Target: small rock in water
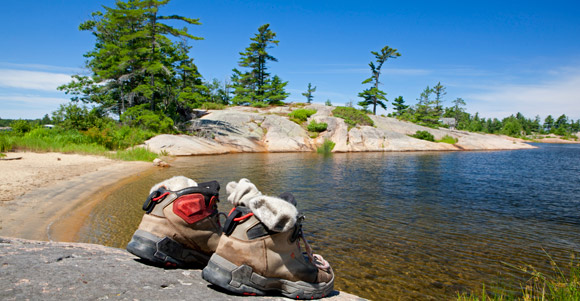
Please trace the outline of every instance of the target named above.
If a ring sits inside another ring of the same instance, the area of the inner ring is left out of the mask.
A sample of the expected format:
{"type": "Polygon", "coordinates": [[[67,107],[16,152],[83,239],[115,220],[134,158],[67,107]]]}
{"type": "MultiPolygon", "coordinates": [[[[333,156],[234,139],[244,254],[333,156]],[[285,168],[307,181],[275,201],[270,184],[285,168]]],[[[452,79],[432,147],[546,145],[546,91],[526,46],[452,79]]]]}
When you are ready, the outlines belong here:
{"type": "Polygon", "coordinates": [[[166,162],[165,162],[158,158],[154,159],[153,162],[154,166],[165,167],[169,167],[170,165],[166,162]]]}

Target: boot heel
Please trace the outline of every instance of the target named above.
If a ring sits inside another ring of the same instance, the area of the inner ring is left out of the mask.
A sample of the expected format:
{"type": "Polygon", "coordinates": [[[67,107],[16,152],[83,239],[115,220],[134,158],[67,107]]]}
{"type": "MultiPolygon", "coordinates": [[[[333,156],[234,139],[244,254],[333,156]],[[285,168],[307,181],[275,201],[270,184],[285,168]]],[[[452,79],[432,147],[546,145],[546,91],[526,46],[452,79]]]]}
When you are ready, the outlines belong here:
{"type": "Polygon", "coordinates": [[[252,268],[246,265],[238,266],[218,255],[214,253],[210,259],[207,266],[202,270],[202,278],[211,283],[229,291],[243,295],[262,296],[266,294],[265,292],[252,286],[253,284],[249,282],[252,274],[252,268]]]}
{"type": "Polygon", "coordinates": [[[126,247],[127,251],[138,257],[150,262],[156,265],[160,265],[166,267],[172,267],[183,266],[184,263],[158,251],[158,243],[167,238],[160,238],[148,232],[141,230],[137,230],[134,234],[131,240],[126,247]]]}

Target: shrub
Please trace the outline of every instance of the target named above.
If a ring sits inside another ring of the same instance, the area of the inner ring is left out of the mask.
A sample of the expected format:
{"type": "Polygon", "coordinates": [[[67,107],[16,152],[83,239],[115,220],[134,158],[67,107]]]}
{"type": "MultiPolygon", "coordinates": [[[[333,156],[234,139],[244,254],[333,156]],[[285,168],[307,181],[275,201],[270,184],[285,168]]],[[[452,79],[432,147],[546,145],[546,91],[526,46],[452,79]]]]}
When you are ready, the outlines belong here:
{"type": "Polygon", "coordinates": [[[149,130],[145,130],[138,128],[133,128],[129,126],[123,126],[112,132],[113,138],[113,148],[122,149],[140,144],[149,139],[155,136],[155,133],[149,130]]]}
{"type": "Polygon", "coordinates": [[[224,104],[208,102],[205,102],[200,105],[201,110],[202,109],[207,110],[221,110],[225,109],[226,106],[224,104]]]}
{"type": "Polygon", "coordinates": [[[449,144],[453,144],[457,143],[458,139],[452,137],[448,135],[445,135],[441,140],[437,140],[437,142],[447,143],[449,144]]]}
{"type": "Polygon", "coordinates": [[[80,106],[74,103],[70,103],[65,105],[61,105],[58,110],[53,113],[55,123],[56,123],[63,128],[69,130],[73,129],[76,130],[85,131],[93,127],[101,128],[112,122],[111,118],[106,117],[106,113],[100,108],[94,108],[90,110],[85,106],[80,106]]]}
{"type": "Polygon", "coordinates": [[[269,106],[269,104],[264,102],[254,102],[250,105],[253,107],[258,108],[265,108],[269,106]]]}
{"type": "Polygon", "coordinates": [[[326,130],[328,126],[328,124],[326,123],[318,123],[314,120],[312,120],[312,122],[308,125],[307,130],[311,132],[322,132],[326,130]]]}
{"type": "Polygon", "coordinates": [[[148,104],[143,104],[129,108],[126,112],[121,115],[121,121],[132,127],[139,127],[145,130],[150,130],[157,133],[170,133],[174,132],[173,125],[173,120],[163,114],[159,112],[154,112],[145,108],[149,106],[148,104]]]}
{"type": "Polygon", "coordinates": [[[373,126],[374,122],[363,112],[354,108],[350,107],[336,107],[332,112],[335,117],[342,118],[348,124],[353,127],[357,125],[364,125],[373,126]]]}
{"type": "Polygon", "coordinates": [[[332,141],[328,139],[325,139],[323,143],[320,147],[317,148],[317,153],[324,154],[330,154],[334,147],[335,147],[335,143],[332,141]]]}
{"type": "Polygon", "coordinates": [[[309,117],[317,112],[315,109],[297,109],[288,114],[291,120],[299,124],[306,121],[309,117]]]}
{"type": "Polygon", "coordinates": [[[32,126],[28,121],[19,119],[12,122],[11,125],[13,132],[17,134],[24,134],[31,131],[32,130],[32,126]]]}
{"type": "Polygon", "coordinates": [[[435,140],[433,135],[427,131],[418,131],[413,135],[410,136],[418,139],[430,141],[434,142],[435,140]]]}

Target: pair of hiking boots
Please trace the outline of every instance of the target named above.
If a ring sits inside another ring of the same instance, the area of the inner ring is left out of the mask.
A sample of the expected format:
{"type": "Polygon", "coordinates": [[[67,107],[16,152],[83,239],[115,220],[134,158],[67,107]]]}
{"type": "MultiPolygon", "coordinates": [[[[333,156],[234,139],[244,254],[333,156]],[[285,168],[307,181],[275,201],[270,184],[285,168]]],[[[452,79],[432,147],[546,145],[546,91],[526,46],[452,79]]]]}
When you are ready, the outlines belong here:
{"type": "Polygon", "coordinates": [[[223,228],[220,223],[217,207],[220,185],[216,181],[199,183],[182,176],[177,176],[153,186],[143,208],[146,212],[139,226],[128,245],[127,250],[137,256],[154,264],[169,267],[203,267],[202,277],[209,282],[234,293],[246,295],[262,295],[278,293],[290,298],[310,299],[328,296],[333,291],[334,275],[331,267],[320,255],[314,254],[304,237],[301,224],[303,217],[296,208],[296,202],[291,193],[285,193],[277,197],[263,195],[248,179],[227,183],[228,200],[235,206],[228,214],[223,228]]]}

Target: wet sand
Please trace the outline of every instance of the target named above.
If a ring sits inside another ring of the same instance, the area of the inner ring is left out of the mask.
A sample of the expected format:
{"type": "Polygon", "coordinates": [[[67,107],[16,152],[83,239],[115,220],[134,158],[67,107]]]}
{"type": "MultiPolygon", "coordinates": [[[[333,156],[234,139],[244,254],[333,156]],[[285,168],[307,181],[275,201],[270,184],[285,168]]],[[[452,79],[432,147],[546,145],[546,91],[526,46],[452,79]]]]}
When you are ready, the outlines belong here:
{"type": "Polygon", "coordinates": [[[0,236],[13,237],[36,240],[74,241],[76,234],[93,207],[113,190],[118,188],[135,178],[155,170],[151,163],[118,161],[96,156],[90,156],[73,154],[49,153],[11,152],[5,158],[22,158],[17,160],[0,160],[0,236]]]}

